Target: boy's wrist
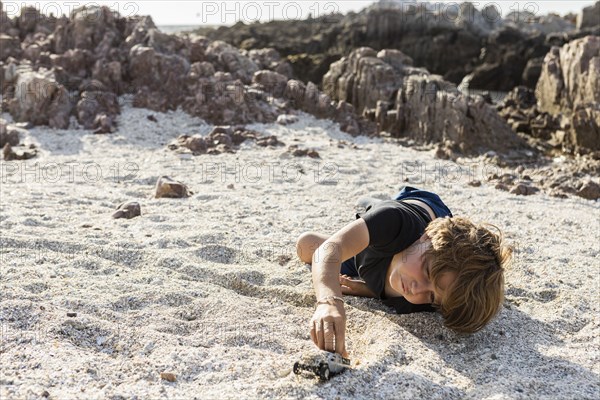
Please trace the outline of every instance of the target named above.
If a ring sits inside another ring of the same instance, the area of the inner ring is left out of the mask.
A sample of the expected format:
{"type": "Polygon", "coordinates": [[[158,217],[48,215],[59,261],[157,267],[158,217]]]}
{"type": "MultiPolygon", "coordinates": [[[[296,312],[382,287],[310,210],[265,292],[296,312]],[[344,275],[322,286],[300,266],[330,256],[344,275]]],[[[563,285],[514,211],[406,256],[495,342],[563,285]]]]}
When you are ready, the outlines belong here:
{"type": "Polygon", "coordinates": [[[330,296],[326,296],[322,298],[317,300],[316,305],[325,304],[333,305],[344,304],[345,302],[343,298],[339,296],[332,295],[330,296]]]}

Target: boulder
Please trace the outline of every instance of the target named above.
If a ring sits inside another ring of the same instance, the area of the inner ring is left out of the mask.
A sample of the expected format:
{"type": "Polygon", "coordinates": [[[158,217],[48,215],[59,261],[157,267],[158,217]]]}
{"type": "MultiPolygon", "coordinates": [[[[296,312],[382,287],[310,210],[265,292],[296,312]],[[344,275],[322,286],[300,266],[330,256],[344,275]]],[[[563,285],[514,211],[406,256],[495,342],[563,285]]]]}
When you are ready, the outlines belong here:
{"type": "Polygon", "coordinates": [[[116,96],[113,92],[91,91],[84,91],[76,107],[76,115],[79,123],[86,129],[95,129],[102,128],[101,133],[106,133],[112,131],[113,120],[116,115],[120,114],[120,107],[116,96]]]}
{"type": "Polygon", "coordinates": [[[44,70],[34,71],[30,69],[21,69],[17,74],[14,96],[9,102],[9,111],[16,122],[23,122],[27,121],[35,125],[48,125],[54,128],[66,129],[69,124],[69,117],[72,109],[72,105],[67,90],[56,81],[53,71],[44,70]]]}
{"type": "Polygon", "coordinates": [[[129,202],[125,203],[121,203],[117,208],[117,211],[112,214],[112,218],[117,219],[123,218],[130,219],[141,215],[141,205],[137,202],[129,202]]]}
{"type": "Polygon", "coordinates": [[[541,75],[536,88],[539,109],[555,115],[562,115],[570,119],[569,144],[594,150],[600,150],[600,125],[598,115],[598,104],[600,104],[600,37],[594,36],[587,36],[568,43],[561,47],[553,47],[545,57],[541,75]]]}
{"type": "Polygon", "coordinates": [[[205,53],[208,61],[210,61],[215,66],[217,70],[231,73],[233,77],[239,79],[245,84],[250,84],[252,79],[253,74],[259,70],[258,66],[248,57],[241,54],[238,49],[222,41],[217,40],[211,43],[207,48],[205,53]]]}
{"type": "Polygon", "coordinates": [[[262,70],[255,73],[252,78],[252,83],[256,85],[260,89],[264,91],[274,97],[282,97],[285,91],[287,84],[288,78],[285,76],[276,72],[271,71],[267,70],[262,70]]]}
{"type": "Polygon", "coordinates": [[[153,48],[140,45],[136,45],[131,48],[128,73],[132,80],[132,89],[136,91],[134,99],[134,106],[149,108],[156,111],[163,111],[175,109],[181,104],[185,96],[186,90],[185,80],[190,68],[189,62],[183,57],[176,55],[168,55],[156,52],[153,48]]]}
{"type": "Polygon", "coordinates": [[[158,179],[155,189],[155,198],[181,198],[190,197],[192,194],[188,189],[186,185],[180,182],[174,180],[167,176],[163,176],[158,179]]]}
{"type": "Polygon", "coordinates": [[[376,122],[378,131],[386,131],[397,137],[405,137],[414,140],[418,143],[437,143],[448,144],[453,150],[468,153],[476,153],[492,149],[499,151],[527,147],[524,143],[485,101],[481,96],[470,97],[461,94],[455,86],[438,75],[429,74],[426,70],[409,66],[411,60],[396,50],[385,50],[378,53],[369,48],[358,48],[347,57],[333,64],[324,78],[323,85],[326,92],[335,100],[342,100],[353,104],[359,114],[367,115],[376,122]]]}

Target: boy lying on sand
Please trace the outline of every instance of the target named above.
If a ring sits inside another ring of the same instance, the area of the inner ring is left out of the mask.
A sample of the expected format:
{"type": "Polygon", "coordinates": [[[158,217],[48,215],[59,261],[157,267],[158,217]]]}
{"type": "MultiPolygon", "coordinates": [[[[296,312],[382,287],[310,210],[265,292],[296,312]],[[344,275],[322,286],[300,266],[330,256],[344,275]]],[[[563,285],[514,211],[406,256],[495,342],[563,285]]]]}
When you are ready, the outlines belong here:
{"type": "Polygon", "coordinates": [[[392,200],[362,199],[367,211],[355,214],[357,219],[331,236],[310,232],[303,233],[297,240],[297,253],[301,260],[312,265],[312,275],[317,301],[317,308],[311,321],[310,332],[313,342],[322,350],[334,351],[346,357],[345,340],[346,319],[342,294],[378,298],[401,313],[407,313],[438,310],[442,313],[447,327],[459,332],[471,333],[479,330],[499,311],[503,298],[504,282],[503,271],[511,257],[511,249],[503,245],[502,234],[490,231],[491,225],[477,225],[465,218],[453,217],[449,209],[436,194],[406,186],[392,200]]]}

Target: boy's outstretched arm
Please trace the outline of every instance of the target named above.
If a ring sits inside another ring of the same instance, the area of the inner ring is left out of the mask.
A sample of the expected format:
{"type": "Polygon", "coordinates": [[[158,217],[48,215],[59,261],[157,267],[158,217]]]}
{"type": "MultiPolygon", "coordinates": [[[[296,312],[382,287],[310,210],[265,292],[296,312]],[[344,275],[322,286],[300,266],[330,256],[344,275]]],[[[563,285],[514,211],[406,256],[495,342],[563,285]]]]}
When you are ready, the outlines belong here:
{"type": "Polygon", "coordinates": [[[354,256],[366,248],[369,244],[369,234],[367,226],[363,219],[357,219],[341,229],[324,242],[319,247],[313,254],[312,263],[312,278],[318,304],[311,321],[310,332],[313,341],[321,350],[334,351],[346,357],[345,340],[345,327],[346,321],[344,303],[338,299],[343,295],[339,280],[342,261],[354,256]]]}

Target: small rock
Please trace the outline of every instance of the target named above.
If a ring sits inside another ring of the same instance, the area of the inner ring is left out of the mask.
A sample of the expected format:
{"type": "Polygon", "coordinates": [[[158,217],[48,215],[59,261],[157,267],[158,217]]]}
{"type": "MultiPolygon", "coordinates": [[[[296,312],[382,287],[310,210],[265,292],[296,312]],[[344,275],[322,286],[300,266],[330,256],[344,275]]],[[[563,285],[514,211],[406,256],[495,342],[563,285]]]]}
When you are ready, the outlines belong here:
{"type": "Polygon", "coordinates": [[[583,184],[583,185],[576,194],[581,197],[586,199],[593,200],[597,200],[600,196],[600,185],[595,182],[590,180],[583,184]]]}
{"type": "Polygon", "coordinates": [[[510,193],[518,195],[532,195],[536,193],[541,189],[538,188],[533,186],[529,186],[522,183],[519,183],[510,190],[510,193]]]}
{"type": "Polygon", "coordinates": [[[481,185],[481,181],[477,180],[473,180],[468,182],[469,185],[475,187],[480,187],[481,185]]]}
{"type": "Polygon", "coordinates": [[[77,317],[77,313],[75,312],[67,312],[67,317],[77,317]]]}
{"type": "Polygon", "coordinates": [[[8,141],[4,146],[2,151],[3,155],[5,161],[21,160],[25,160],[30,159],[36,156],[37,152],[35,150],[31,152],[27,151],[23,151],[15,152],[8,141]]]}
{"type": "Polygon", "coordinates": [[[234,189],[234,184],[232,183],[230,184],[228,184],[227,187],[229,189],[234,189]]]}
{"type": "Polygon", "coordinates": [[[309,150],[307,153],[307,155],[311,158],[320,158],[320,157],[319,153],[315,150],[309,150]]]}
{"type": "Polygon", "coordinates": [[[48,398],[50,395],[50,393],[46,390],[45,389],[42,393],[42,396],[48,398]]]}
{"type": "Polygon", "coordinates": [[[130,219],[141,215],[141,205],[137,202],[130,202],[126,203],[122,203],[117,207],[117,211],[112,215],[112,218],[117,219],[123,218],[130,219]]]}
{"type": "Polygon", "coordinates": [[[191,196],[192,192],[189,191],[186,185],[180,182],[176,181],[172,179],[167,176],[163,176],[158,179],[156,186],[155,198],[183,198],[191,196]]]}
{"type": "Polygon", "coordinates": [[[171,382],[175,382],[176,380],[176,375],[172,373],[168,372],[161,372],[160,375],[161,379],[171,382]]]}
{"type": "Polygon", "coordinates": [[[155,122],[159,122],[158,121],[154,115],[148,115],[147,118],[148,120],[157,123],[155,122]]]}

